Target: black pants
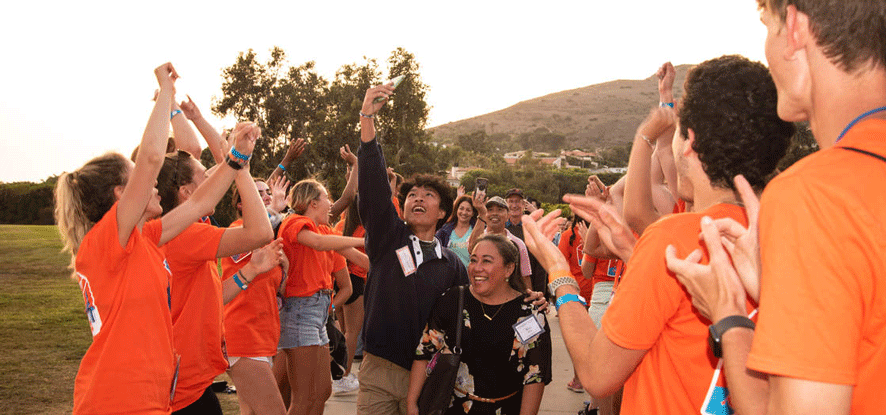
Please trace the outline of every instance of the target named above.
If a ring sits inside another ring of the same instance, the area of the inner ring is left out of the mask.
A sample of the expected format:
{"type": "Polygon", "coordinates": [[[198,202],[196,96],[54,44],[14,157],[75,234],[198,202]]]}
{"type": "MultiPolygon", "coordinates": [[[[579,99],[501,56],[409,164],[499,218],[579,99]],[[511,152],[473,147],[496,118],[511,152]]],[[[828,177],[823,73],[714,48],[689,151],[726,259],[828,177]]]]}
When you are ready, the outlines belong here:
{"type": "Polygon", "coordinates": [[[172,413],[174,415],[223,415],[222,409],[219,401],[216,395],[212,390],[210,385],[205,391],[203,395],[199,399],[188,406],[172,413]]]}

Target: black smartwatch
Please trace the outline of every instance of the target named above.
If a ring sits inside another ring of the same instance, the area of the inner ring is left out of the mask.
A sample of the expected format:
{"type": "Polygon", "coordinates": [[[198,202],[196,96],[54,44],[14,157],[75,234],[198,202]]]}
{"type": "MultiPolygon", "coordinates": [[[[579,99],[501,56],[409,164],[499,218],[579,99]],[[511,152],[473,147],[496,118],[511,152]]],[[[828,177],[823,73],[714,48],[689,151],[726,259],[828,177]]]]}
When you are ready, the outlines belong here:
{"type": "Polygon", "coordinates": [[[723,334],[730,329],[737,327],[744,327],[753,330],[755,329],[755,325],[753,321],[747,317],[742,315],[734,315],[723,318],[715,324],[709,326],[709,333],[708,342],[711,350],[716,358],[722,358],[722,344],[721,342],[723,334]]]}

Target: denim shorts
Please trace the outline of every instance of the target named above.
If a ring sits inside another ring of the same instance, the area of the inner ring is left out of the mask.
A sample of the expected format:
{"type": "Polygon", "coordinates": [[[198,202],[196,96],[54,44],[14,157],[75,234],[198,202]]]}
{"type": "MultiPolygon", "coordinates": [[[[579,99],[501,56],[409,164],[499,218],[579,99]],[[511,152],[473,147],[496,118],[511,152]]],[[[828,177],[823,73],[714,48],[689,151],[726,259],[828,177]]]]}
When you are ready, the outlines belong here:
{"type": "Polygon", "coordinates": [[[286,349],[310,346],[325,345],[329,343],[326,327],[326,322],[331,301],[331,295],[326,292],[319,292],[309,297],[287,297],[280,312],[281,326],[281,334],[278,349],[286,349]]]}
{"type": "Polygon", "coordinates": [[[609,305],[612,295],[614,283],[613,281],[601,281],[594,285],[593,293],[590,302],[590,307],[588,312],[598,330],[600,329],[603,316],[609,305]]]}

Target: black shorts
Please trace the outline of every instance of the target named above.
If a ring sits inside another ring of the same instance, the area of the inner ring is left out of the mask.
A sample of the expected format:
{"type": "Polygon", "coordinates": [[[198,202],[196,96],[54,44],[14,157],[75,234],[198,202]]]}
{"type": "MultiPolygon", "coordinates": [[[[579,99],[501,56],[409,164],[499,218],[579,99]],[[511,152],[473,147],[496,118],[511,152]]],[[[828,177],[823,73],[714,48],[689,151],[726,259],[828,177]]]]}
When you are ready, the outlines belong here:
{"type": "Polygon", "coordinates": [[[350,274],[350,278],[352,286],[352,293],[350,297],[346,300],[345,304],[348,305],[353,303],[359,299],[364,294],[365,286],[365,280],[362,278],[354,274],[350,274]]]}

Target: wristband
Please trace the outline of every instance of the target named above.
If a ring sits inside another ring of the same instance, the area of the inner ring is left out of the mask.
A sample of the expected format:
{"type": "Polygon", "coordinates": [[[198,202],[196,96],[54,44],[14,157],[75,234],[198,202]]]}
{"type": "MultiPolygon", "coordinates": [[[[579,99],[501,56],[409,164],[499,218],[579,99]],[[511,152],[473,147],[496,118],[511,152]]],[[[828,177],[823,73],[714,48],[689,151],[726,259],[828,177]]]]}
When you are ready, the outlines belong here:
{"type": "Polygon", "coordinates": [[[230,155],[225,155],[225,160],[226,164],[235,170],[240,170],[244,167],[240,163],[232,159],[231,159],[230,155]]]}
{"type": "Polygon", "coordinates": [[[569,293],[571,294],[565,294],[558,297],[555,303],[555,309],[558,310],[563,305],[569,302],[577,302],[581,303],[585,307],[587,307],[587,303],[585,299],[578,295],[569,293]]]}
{"type": "Polygon", "coordinates": [[[673,102],[669,102],[665,103],[666,102],[660,102],[659,106],[662,108],[667,107],[669,107],[673,109],[674,107],[675,106],[673,102]]]}
{"type": "Polygon", "coordinates": [[[374,114],[372,115],[368,115],[361,112],[359,112],[360,117],[369,118],[367,119],[372,119],[374,118],[374,114]]]}
{"type": "Polygon", "coordinates": [[[282,164],[278,164],[278,166],[276,167],[279,167],[284,173],[286,170],[286,169],[282,164]]]}
{"type": "Polygon", "coordinates": [[[176,110],[171,111],[170,116],[170,120],[174,118],[176,115],[181,114],[182,114],[182,110],[178,109],[174,109],[176,110]]]}
{"type": "Polygon", "coordinates": [[[240,272],[238,272],[233,275],[233,278],[235,282],[241,290],[245,290],[248,288],[248,284],[242,281],[239,277],[240,272]]]}
{"type": "Polygon", "coordinates": [[[237,159],[241,160],[245,163],[248,162],[251,157],[251,155],[245,155],[237,151],[235,147],[231,147],[230,154],[237,158],[237,159]]]}

